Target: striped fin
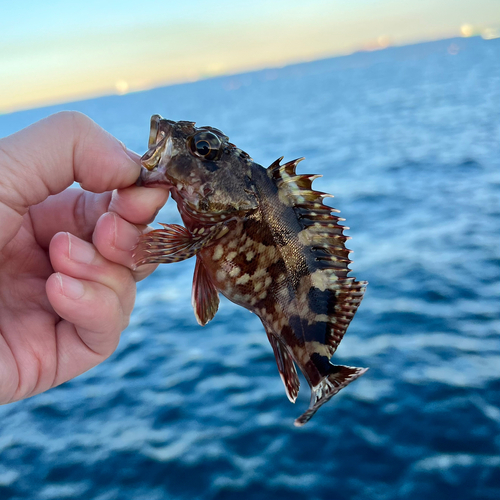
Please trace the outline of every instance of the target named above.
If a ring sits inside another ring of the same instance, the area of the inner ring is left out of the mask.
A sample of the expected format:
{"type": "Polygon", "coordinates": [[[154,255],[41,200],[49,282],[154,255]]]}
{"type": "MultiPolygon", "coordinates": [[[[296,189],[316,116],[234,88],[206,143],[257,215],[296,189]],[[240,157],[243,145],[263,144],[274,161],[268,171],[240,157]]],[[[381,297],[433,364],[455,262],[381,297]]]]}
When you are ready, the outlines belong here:
{"type": "Polygon", "coordinates": [[[353,277],[348,277],[351,251],[344,244],[351,238],[342,232],[348,228],[338,223],[346,220],[332,213],[340,212],[324,204],[324,199],[333,195],[312,190],[312,183],[319,175],[296,175],[296,167],[302,158],[280,165],[280,159],[275,161],[267,170],[269,175],[275,182],[281,194],[280,199],[292,207],[303,230],[298,236],[301,243],[311,248],[314,258],[314,267],[310,270],[312,280],[316,276],[318,283],[312,285],[328,291],[330,296],[328,304],[334,304],[333,307],[325,305],[330,330],[326,340],[331,349],[331,355],[335,352],[359,306],[367,286],[367,281],[358,281],[353,277]]]}
{"type": "Polygon", "coordinates": [[[266,332],[270,343],[274,352],[280,376],[284,384],[287,396],[292,403],[295,403],[299,390],[300,383],[294,363],[294,362],[285,345],[266,327],[266,332]]]}
{"type": "Polygon", "coordinates": [[[296,419],[294,424],[299,427],[307,423],[320,407],[329,400],[343,388],[366,372],[369,368],[361,368],[338,365],[331,365],[332,372],[315,387],[311,389],[311,398],[310,405],[306,412],[296,419]]]}
{"type": "Polygon", "coordinates": [[[197,254],[195,269],[193,278],[192,297],[192,304],[197,322],[202,326],[206,325],[215,315],[218,309],[219,303],[218,291],[209,276],[203,263],[197,254]]]}
{"type": "Polygon", "coordinates": [[[192,257],[209,244],[227,228],[224,223],[219,223],[209,227],[201,234],[191,234],[185,227],[175,224],[159,224],[164,228],[151,231],[142,235],[136,248],[133,255],[134,263],[136,267],[144,264],[159,263],[170,263],[182,261],[192,257]]]}
{"type": "Polygon", "coordinates": [[[346,278],[336,291],[336,300],[334,308],[334,314],[329,319],[330,332],[327,338],[328,345],[330,345],[334,353],[345,334],[349,325],[355,314],[362,300],[366,288],[367,282],[358,282],[353,278],[346,278]]]}
{"type": "Polygon", "coordinates": [[[290,201],[292,206],[305,208],[311,210],[315,209],[330,208],[323,204],[323,199],[329,197],[334,197],[327,193],[312,190],[312,183],[316,178],[323,177],[314,173],[314,175],[308,174],[296,175],[296,167],[304,158],[299,158],[281,165],[280,166],[281,157],[268,167],[267,172],[268,176],[275,181],[278,188],[286,191],[286,196],[290,201]]]}
{"type": "Polygon", "coordinates": [[[331,355],[333,355],[342,339],[362,300],[368,283],[364,281],[358,281],[353,277],[347,276],[351,271],[348,266],[352,261],[348,258],[349,252],[343,243],[344,236],[340,234],[329,237],[323,237],[320,245],[316,242],[313,251],[316,256],[317,269],[311,273],[312,285],[320,288],[330,295],[326,313],[328,318],[324,320],[328,324],[329,330],[325,341],[331,348],[331,355]]]}

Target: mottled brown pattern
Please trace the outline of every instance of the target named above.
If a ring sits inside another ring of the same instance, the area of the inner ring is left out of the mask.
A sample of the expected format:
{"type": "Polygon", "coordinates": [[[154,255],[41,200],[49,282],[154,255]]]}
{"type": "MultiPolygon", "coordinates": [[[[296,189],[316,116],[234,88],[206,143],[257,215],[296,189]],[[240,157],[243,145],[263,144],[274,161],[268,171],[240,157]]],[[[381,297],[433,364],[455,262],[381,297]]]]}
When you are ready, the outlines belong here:
{"type": "Polygon", "coordinates": [[[297,160],[283,164],[278,159],[266,170],[231,143],[223,133],[211,127],[196,128],[192,122],[172,122],[155,115],[152,120],[149,150],[143,157],[142,184],[147,185],[163,184],[170,189],[186,226],[185,233],[172,239],[168,235],[176,232],[168,226],[144,237],[139,262],[171,262],[197,255],[193,299],[197,320],[203,324],[212,318],[218,306],[217,291],[258,315],[262,321],[275,354],[279,372],[290,400],[294,402],[300,386],[294,363],[300,368],[311,387],[311,403],[309,408],[295,423],[300,426],[307,422],[318,408],[349,383],[364,373],[365,369],[333,365],[330,361],[361,301],[366,285],[349,276],[349,250],[344,246],[347,239],[339,222],[344,219],[330,213],[335,211],[322,202],[329,195],[312,190],[312,182],[318,175],[296,175],[297,160]]]}

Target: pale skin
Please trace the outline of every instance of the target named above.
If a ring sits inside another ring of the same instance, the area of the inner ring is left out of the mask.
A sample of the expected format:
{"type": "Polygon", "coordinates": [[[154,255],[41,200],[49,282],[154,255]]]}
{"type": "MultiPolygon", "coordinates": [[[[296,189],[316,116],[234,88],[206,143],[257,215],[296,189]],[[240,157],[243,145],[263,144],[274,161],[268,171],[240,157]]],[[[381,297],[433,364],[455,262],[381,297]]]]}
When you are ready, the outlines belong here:
{"type": "Polygon", "coordinates": [[[49,117],[17,133],[0,140],[0,405],[29,397],[58,385],[90,369],[111,355],[119,342],[120,334],[127,326],[135,298],[136,282],[150,274],[156,266],[146,264],[134,272],[132,262],[132,249],[168,196],[167,190],[133,186],[140,173],[139,157],[83,114],[72,112],[63,112],[49,117]],[[75,180],[83,189],[68,189],[75,180]]]}

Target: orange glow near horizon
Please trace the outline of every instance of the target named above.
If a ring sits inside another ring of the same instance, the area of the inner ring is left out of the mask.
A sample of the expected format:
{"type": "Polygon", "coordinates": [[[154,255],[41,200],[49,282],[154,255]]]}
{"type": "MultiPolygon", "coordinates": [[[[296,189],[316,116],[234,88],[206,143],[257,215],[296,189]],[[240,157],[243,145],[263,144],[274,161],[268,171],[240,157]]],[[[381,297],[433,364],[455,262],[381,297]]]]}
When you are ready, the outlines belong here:
{"type": "MultiPolygon", "coordinates": [[[[487,39],[500,37],[500,12],[495,16],[485,7],[482,16],[468,14],[470,22],[464,22],[465,15],[452,12],[449,8],[451,0],[424,0],[417,6],[395,8],[391,0],[382,0],[376,5],[366,0],[355,0],[347,5],[341,0],[312,0],[307,6],[295,0],[257,0],[257,7],[252,10],[242,2],[221,2],[225,9],[209,14],[206,20],[191,15],[201,0],[194,0],[191,7],[164,2],[157,16],[146,16],[147,12],[158,8],[158,4],[146,0],[139,6],[126,1],[109,3],[119,14],[107,25],[104,20],[108,18],[97,1],[89,0],[89,13],[81,12],[81,21],[67,2],[60,2],[60,19],[54,19],[40,6],[40,16],[47,15],[46,27],[41,20],[21,32],[4,17],[0,22],[0,113],[112,94],[123,94],[170,84],[192,81],[225,74],[232,74],[351,53],[358,50],[377,50],[392,46],[451,37],[480,35],[487,39]],[[386,2],[391,9],[381,8],[386,2]]],[[[454,0],[455,10],[464,5],[462,0],[454,0]]],[[[491,0],[477,0],[490,6],[491,0]]]]}

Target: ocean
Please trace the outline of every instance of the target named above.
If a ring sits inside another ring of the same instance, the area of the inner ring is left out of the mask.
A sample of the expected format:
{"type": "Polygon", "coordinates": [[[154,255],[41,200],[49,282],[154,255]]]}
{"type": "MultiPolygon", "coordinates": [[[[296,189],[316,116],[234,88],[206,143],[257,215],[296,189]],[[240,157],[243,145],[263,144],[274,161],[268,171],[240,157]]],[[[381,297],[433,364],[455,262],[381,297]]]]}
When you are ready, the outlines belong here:
{"type": "MultiPolygon", "coordinates": [[[[288,402],[260,319],[223,298],[215,319],[203,328],[197,325],[191,306],[190,293],[194,261],[164,265],[138,286],[137,307],[115,353],[104,363],[68,383],[27,400],[0,407],[0,499],[5,500],[36,499],[151,500],[344,500],[499,499],[500,493],[500,41],[472,37],[438,41],[205,80],[119,96],[106,97],[0,116],[0,137],[61,109],[79,109],[140,154],[147,149],[150,116],[157,113],[172,120],[189,120],[219,128],[264,167],[283,155],[287,161],[305,155],[298,172],[323,174],[314,188],[336,195],[330,204],[341,211],[351,239],[353,276],[369,282],[367,293],[333,360],[338,364],[370,367],[369,371],[328,402],[304,428],[295,428],[292,421],[308,406],[309,390],[305,381],[295,406],[288,402]]],[[[171,199],[156,217],[158,222],[181,223],[175,204],[171,199]]]]}

